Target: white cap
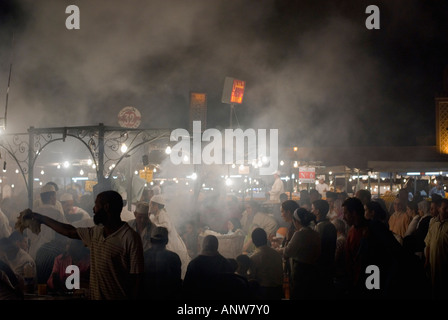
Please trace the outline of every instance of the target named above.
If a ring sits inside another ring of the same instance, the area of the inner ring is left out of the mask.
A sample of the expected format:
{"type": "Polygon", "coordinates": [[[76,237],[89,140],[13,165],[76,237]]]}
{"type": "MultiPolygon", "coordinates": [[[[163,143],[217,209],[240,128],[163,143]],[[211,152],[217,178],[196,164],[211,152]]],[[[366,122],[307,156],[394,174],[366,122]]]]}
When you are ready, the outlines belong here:
{"type": "Polygon", "coordinates": [[[42,186],[40,192],[41,193],[52,192],[56,192],[56,191],[53,185],[49,184],[45,184],[47,185],[42,186]]]}
{"type": "Polygon", "coordinates": [[[61,202],[66,201],[74,200],[73,199],[73,195],[69,193],[65,193],[61,195],[60,200],[61,202]]]}
{"type": "Polygon", "coordinates": [[[166,202],[163,196],[159,194],[157,195],[155,195],[151,198],[150,202],[154,202],[159,204],[164,205],[166,204],[166,202]]]}

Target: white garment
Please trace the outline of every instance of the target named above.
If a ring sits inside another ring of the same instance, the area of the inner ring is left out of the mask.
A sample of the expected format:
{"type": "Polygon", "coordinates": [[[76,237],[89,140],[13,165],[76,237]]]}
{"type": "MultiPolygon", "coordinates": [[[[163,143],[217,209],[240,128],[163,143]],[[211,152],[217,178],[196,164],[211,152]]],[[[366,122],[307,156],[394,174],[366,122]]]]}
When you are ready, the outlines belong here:
{"type": "Polygon", "coordinates": [[[126,222],[131,220],[134,219],[135,219],[134,210],[135,212],[135,205],[133,204],[131,204],[131,211],[128,210],[128,205],[124,206],[121,212],[121,220],[126,222]]]}
{"type": "MultiPolygon", "coordinates": [[[[49,227],[41,223],[41,232],[37,235],[31,232],[27,232],[28,238],[29,236],[30,242],[29,253],[33,259],[35,259],[37,251],[40,247],[42,245],[54,239],[55,235],[55,231],[49,227]]],[[[48,204],[43,204],[42,206],[34,209],[33,211],[49,217],[53,219],[63,223],[68,223],[64,215],[56,206],[48,204]]]]}
{"type": "Polygon", "coordinates": [[[167,211],[163,207],[157,215],[151,214],[150,217],[151,222],[158,226],[167,228],[168,232],[168,243],[165,248],[178,254],[182,264],[181,267],[182,271],[181,275],[182,279],[184,279],[187,267],[191,259],[188,253],[187,247],[173,224],[169,215],[167,211]]]}
{"type": "Polygon", "coordinates": [[[75,221],[71,223],[74,227],[78,228],[79,227],[91,227],[95,226],[95,224],[92,217],[87,219],[83,219],[76,221],[75,221]]]}
{"type": "Polygon", "coordinates": [[[320,183],[316,184],[316,185],[315,189],[320,193],[323,198],[326,198],[326,192],[331,190],[330,189],[329,186],[324,182],[325,183],[320,183]]]}
{"type": "Polygon", "coordinates": [[[270,193],[270,200],[276,202],[280,202],[280,194],[284,193],[284,186],[282,181],[279,177],[277,178],[276,178],[271,188],[270,193]]]}
{"type": "Polygon", "coordinates": [[[70,214],[77,214],[81,215],[81,218],[77,220],[92,219],[88,212],[81,208],[76,206],[73,206],[69,213],[65,214],[66,219],[69,221],[70,221],[70,214]]]}
{"type": "Polygon", "coordinates": [[[24,250],[20,248],[16,255],[13,259],[6,259],[11,268],[15,273],[19,275],[23,278],[33,278],[34,283],[36,283],[37,278],[37,268],[34,260],[29,253],[24,250]],[[25,267],[28,265],[29,268],[25,267]]]}
{"type": "Polygon", "coordinates": [[[9,237],[12,232],[10,225],[10,222],[8,218],[0,209],[0,238],[7,237],[9,237]]]}

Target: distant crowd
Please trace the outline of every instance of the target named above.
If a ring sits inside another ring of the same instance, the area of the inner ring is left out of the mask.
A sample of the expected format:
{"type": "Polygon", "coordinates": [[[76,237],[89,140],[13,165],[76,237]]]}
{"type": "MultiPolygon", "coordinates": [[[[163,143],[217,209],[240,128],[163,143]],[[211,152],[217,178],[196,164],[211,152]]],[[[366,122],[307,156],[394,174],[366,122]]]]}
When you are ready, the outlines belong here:
{"type": "Polygon", "coordinates": [[[409,298],[444,299],[448,296],[448,200],[439,187],[427,194],[411,194],[403,188],[389,201],[379,198],[374,199],[367,189],[358,190],[352,198],[345,192],[320,192],[316,189],[301,190],[299,200],[293,200],[285,193],[281,193],[278,201],[241,200],[234,196],[227,198],[224,204],[213,198],[205,198],[198,203],[196,213],[179,223],[175,220],[179,213],[170,212],[169,198],[160,187],[145,190],[140,198],[128,208],[126,201],[119,192],[108,190],[82,198],[72,190],[61,190],[52,182],[43,185],[31,211],[8,197],[2,201],[0,214],[0,299],[26,300],[37,295],[46,296],[58,295],[81,299],[104,300],[138,299],[187,300],[241,299],[256,300],[339,299],[405,299],[409,298]],[[79,269],[78,286],[73,281],[73,274],[66,268],[72,264],[79,269]]]}

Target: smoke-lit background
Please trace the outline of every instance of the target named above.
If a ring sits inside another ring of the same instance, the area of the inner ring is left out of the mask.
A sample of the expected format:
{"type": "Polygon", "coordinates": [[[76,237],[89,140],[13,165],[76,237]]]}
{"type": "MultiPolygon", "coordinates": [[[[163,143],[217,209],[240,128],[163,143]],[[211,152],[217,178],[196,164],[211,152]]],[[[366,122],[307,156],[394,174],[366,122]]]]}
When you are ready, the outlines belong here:
{"type": "Polygon", "coordinates": [[[31,125],[39,128],[104,124],[116,127],[118,113],[125,105],[139,108],[143,118],[141,128],[188,128],[189,91],[198,91],[208,94],[208,128],[223,128],[229,125],[229,106],[220,102],[225,76],[246,80],[247,86],[243,104],[236,106],[237,119],[233,123],[244,128],[279,128],[280,144],[311,146],[350,145],[435,145],[434,98],[443,91],[443,72],[448,63],[447,27],[448,5],[446,1],[430,1],[424,0],[393,1],[201,0],[141,0],[121,1],[1,0],[0,9],[0,114],[4,109],[10,62],[13,64],[8,108],[7,133],[25,132],[31,125]],[[380,8],[381,30],[366,30],[366,6],[374,4],[380,8]],[[80,30],[66,30],[66,7],[73,4],[80,8],[80,30]]]}

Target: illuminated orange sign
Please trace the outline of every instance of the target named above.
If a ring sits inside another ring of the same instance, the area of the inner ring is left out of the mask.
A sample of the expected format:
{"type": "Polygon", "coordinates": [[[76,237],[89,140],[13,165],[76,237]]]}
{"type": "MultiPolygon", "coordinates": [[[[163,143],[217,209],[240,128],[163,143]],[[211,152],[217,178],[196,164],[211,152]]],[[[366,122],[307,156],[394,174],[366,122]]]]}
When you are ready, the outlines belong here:
{"type": "Polygon", "coordinates": [[[230,77],[226,77],[225,79],[222,97],[222,102],[228,104],[241,104],[243,100],[243,98],[245,87],[245,81],[236,79],[230,77]]]}
{"type": "Polygon", "coordinates": [[[236,103],[241,104],[243,99],[245,85],[245,81],[234,79],[233,82],[231,97],[230,102],[232,103],[236,103]]]}

